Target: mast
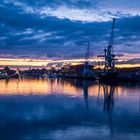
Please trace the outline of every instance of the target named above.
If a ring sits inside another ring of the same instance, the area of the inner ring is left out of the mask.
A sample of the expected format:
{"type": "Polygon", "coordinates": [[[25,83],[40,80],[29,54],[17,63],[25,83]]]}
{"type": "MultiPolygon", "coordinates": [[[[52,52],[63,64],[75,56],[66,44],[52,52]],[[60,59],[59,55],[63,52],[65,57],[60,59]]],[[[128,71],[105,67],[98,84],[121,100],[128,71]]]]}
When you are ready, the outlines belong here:
{"type": "Polygon", "coordinates": [[[89,51],[90,43],[88,41],[87,52],[86,50],[85,60],[84,67],[84,71],[85,73],[88,69],[88,65],[89,57],[89,51]]]}
{"type": "Polygon", "coordinates": [[[89,51],[90,43],[88,42],[87,50],[85,58],[85,62],[88,62],[89,58],[89,51]]]}

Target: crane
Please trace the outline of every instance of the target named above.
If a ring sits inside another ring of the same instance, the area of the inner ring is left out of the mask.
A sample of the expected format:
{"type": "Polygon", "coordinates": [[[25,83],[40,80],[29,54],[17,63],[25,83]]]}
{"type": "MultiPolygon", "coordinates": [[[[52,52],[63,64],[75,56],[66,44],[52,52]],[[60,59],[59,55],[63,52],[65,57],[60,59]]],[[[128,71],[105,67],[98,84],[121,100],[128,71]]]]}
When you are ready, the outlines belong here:
{"type": "Polygon", "coordinates": [[[114,36],[115,21],[115,19],[113,19],[113,22],[110,36],[108,45],[104,50],[105,55],[104,53],[104,55],[100,55],[97,57],[104,57],[105,59],[105,65],[104,69],[107,70],[111,69],[112,70],[116,69],[115,68],[115,60],[118,60],[116,59],[115,59],[114,50],[113,50],[114,36]]]}

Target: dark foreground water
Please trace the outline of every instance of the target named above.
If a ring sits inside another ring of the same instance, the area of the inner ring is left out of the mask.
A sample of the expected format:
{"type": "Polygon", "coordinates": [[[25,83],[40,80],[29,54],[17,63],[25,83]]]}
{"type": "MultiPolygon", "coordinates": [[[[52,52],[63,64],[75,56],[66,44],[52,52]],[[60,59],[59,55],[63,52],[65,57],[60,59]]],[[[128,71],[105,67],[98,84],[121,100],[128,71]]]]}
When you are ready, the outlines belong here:
{"type": "Polygon", "coordinates": [[[2,80],[0,82],[0,140],[140,140],[140,85],[133,84],[108,85],[98,84],[91,81],[59,80],[55,79],[47,80],[12,80],[8,81],[2,80]]]}

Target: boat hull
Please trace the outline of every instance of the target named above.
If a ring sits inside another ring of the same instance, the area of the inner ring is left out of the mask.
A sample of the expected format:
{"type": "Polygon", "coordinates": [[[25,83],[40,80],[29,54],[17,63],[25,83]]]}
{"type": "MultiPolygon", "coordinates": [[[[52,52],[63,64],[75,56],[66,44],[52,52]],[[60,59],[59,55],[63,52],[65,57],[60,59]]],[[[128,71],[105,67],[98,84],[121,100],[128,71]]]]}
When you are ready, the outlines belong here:
{"type": "Polygon", "coordinates": [[[98,74],[99,80],[100,81],[106,81],[111,82],[116,81],[118,74],[118,72],[102,72],[98,74]]]}
{"type": "Polygon", "coordinates": [[[96,80],[96,77],[94,76],[80,76],[70,75],[66,75],[61,77],[66,78],[81,79],[92,80],[96,80]]]}

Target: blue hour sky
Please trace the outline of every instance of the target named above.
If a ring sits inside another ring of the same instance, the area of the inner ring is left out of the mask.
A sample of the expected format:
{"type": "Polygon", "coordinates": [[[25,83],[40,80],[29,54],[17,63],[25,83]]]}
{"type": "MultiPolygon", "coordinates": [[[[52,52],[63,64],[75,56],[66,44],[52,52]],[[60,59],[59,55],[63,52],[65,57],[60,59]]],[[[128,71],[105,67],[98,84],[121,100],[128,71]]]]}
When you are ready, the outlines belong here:
{"type": "Polygon", "coordinates": [[[122,55],[128,54],[133,55],[135,54],[140,55],[140,0],[74,0],[1,0],[0,5],[0,57],[4,57],[35,58],[49,57],[50,58],[79,58],[84,57],[86,49],[87,41],[90,41],[91,46],[90,49],[90,55],[95,56],[103,52],[103,48],[107,46],[112,22],[112,18],[116,17],[115,39],[114,44],[114,48],[116,53],[122,55]]]}

